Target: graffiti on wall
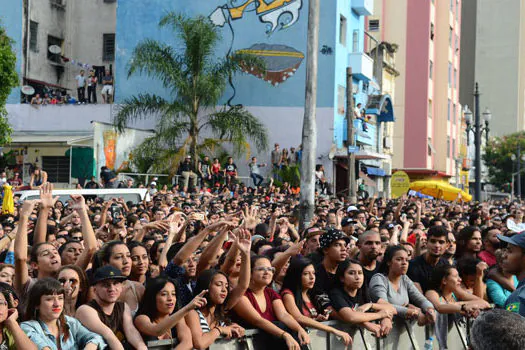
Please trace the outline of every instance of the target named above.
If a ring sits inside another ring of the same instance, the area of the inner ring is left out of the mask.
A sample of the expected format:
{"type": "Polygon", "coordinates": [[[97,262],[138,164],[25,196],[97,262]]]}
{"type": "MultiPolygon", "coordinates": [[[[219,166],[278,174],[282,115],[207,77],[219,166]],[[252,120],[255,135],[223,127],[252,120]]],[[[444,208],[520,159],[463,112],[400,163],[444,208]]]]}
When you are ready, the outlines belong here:
{"type": "MultiPolygon", "coordinates": [[[[243,19],[250,20],[248,14],[254,13],[261,22],[266,24],[266,33],[269,37],[276,32],[292,27],[299,19],[303,0],[229,0],[227,3],[215,9],[209,17],[213,24],[220,27],[228,26],[232,34],[232,40],[228,54],[232,53],[235,43],[235,31],[231,22],[243,19]]],[[[243,66],[243,71],[267,82],[274,86],[278,86],[294,75],[304,59],[304,53],[289,46],[279,44],[255,43],[249,47],[239,49],[235,51],[244,55],[252,55],[264,63],[264,69],[250,66],[243,66]]],[[[231,84],[233,89],[235,94],[235,87],[231,84]]]]}

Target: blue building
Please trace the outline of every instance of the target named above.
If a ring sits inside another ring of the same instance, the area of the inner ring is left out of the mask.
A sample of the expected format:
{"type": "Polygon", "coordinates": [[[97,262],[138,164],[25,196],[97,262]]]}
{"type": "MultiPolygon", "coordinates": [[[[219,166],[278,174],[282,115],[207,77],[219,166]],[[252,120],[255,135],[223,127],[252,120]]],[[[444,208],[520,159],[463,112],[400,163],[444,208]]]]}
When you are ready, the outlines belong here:
{"type": "MultiPolygon", "coordinates": [[[[308,0],[238,1],[235,5],[226,0],[191,1],[187,0],[172,1],[158,0],[128,0],[119,2],[117,10],[116,102],[145,91],[166,95],[159,83],[144,76],[133,76],[128,79],[126,68],[134,47],[146,37],[178,45],[168,29],[159,29],[158,24],[161,17],[170,11],[192,16],[205,15],[217,26],[223,37],[217,55],[222,56],[237,50],[260,57],[266,62],[267,72],[248,70],[245,75],[236,77],[224,96],[224,100],[242,104],[266,124],[270,132],[271,143],[279,143],[282,148],[297,147],[301,141],[305,96],[306,59],[308,14],[308,0]]],[[[365,51],[365,17],[373,13],[373,0],[336,0],[321,2],[320,20],[317,111],[319,164],[324,164],[328,178],[336,179],[337,154],[343,155],[346,135],[345,109],[346,103],[346,67],[352,67],[355,101],[365,107],[370,93],[379,93],[372,88],[374,61],[365,51]]],[[[357,144],[374,152],[379,151],[376,124],[374,119],[369,122],[367,132],[358,123],[357,144]]],[[[257,154],[259,159],[266,160],[270,157],[269,154],[257,154]]]]}

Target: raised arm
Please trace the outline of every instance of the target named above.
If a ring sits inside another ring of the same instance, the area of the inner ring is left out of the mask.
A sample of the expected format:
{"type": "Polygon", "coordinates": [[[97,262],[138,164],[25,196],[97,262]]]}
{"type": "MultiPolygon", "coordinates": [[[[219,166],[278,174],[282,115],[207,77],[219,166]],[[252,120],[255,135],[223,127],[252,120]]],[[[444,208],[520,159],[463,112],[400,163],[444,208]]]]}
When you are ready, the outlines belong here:
{"type": "Polygon", "coordinates": [[[168,263],[167,258],[167,253],[174,241],[176,236],[178,235],[181,230],[185,228],[185,219],[175,214],[170,217],[169,221],[169,225],[168,236],[166,240],[166,243],[162,251],[158,262],[159,268],[163,271],[166,267],[168,263]]]}
{"type": "Polygon", "coordinates": [[[245,229],[237,229],[236,243],[241,255],[241,264],[240,273],[237,285],[231,290],[228,301],[226,306],[226,310],[232,309],[239,301],[243,296],[249,286],[251,270],[250,252],[251,248],[251,236],[249,230],[245,229]]]}
{"type": "Polygon", "coordinates": [[[28,247],[27,230],[28,219],[38,201],[36,200],[25,200],[20,213],[19,223],[15,241],[15,270],[14,287],[21,296],[25,285],[29,282],[29,278],[27,262],[27,251],[28,247]]]}
{"type": "Polygon", "coordinates": [[[84,241],[84,249],[80,256],[79,256],[77,260],[76,265],[85,270],[88,266],[97,249],[97,242],[96,238],[89,216],[87,208],[84,197],[80,195],[70,195],[72,200],[74,209],[76,210],[80,217],[83,237],[84,241]]]}
{"type": "Polygon", "coordinates": [[[225,240],[227,239],[229,226],[223,226],[219,232],[209,243],[202,252],[196,267],[197,275],[198,275],[203,271],[212,267],[210,264],[211,261],[215,260],[216,255],[218,254],[225,240]]]}
{"type": "Polygon", "coordinates": [[[52,194],[53,188],[53,184],[49,183],[44,183],[40,188],[40,203],[39,212],[34,234],[33,241],[33,245],[44,242],[46,241],[47,229],[47,221],[49,216],[49,212],[54,206],[59,197],[53,198],[52,194]]]}

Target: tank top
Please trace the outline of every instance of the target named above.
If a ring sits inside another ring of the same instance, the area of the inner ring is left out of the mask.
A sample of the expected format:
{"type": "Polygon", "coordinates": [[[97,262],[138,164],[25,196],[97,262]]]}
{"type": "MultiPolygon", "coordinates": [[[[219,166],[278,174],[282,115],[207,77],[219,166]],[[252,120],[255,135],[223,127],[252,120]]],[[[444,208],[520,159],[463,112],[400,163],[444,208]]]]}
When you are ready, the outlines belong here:
{"type": "Polygon", "coordinates": [[[87,304],[97,311],[99,317],[102,322],[103,323],[110,328],[117,338],[121,341],[125,340],[125,335],[123,327],[123,319],[125,307],[125,303],[118,301],[115,303],[113,311],[111,315],[106,314],[95,300],[90,300],[87,304]]]}
{"type": "MultiPolygon", "coordinates": [[[[210,332],[210,328],[208,323],[205,317],[199,309],[196,310],[196,311],[199,317],[200,325],[203,333],[206,333],[210,332]]],[[[225,323],[221,321],[217,323],[219,327],[225,326],[225,323]]]]}

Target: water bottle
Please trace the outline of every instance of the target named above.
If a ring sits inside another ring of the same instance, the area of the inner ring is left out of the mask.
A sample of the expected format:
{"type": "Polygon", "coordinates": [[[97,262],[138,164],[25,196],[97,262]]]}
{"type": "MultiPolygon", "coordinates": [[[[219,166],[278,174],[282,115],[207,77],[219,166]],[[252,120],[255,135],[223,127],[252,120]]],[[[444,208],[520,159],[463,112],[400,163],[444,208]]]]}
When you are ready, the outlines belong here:
{"type": "Polygon", "coordinates": [[[433,337],[429,337],[425,342],[424,346],[424,350],[432,350],[433,348],[433,337]]]}

